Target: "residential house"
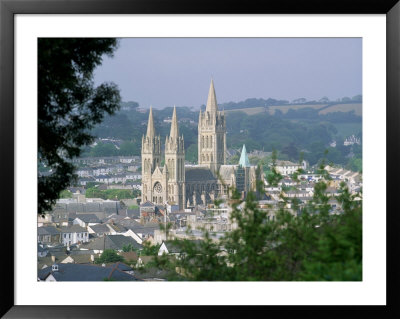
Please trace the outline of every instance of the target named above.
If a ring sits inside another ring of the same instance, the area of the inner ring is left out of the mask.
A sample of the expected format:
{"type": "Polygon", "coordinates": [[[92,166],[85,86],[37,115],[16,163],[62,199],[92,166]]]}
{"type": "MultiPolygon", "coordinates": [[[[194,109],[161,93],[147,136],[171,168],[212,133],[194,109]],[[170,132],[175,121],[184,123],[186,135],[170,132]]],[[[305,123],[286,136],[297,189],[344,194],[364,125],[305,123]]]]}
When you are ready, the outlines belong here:
{"type": "Polygon", "coordinates": [[[87,227],[88,233],[90,234],[94,234],[100,237],[102,236],[111,234],[111,231],[107,224],[95,224],[97,225],[92,225],[87,227]]]}
{"type": "Polygon", "coordinates": [[[38,243],[43,244],[56,244],[61,242],[61,233],[58,229],[53,226],[46,226],[42,227],[38,227],[38,233],[37,231],[38,237],[38,243]]]}
{"type": "Polygon", "coordinates": [[[89,241],[89,235],[88,231],[84,228],[76,224],[74,225],[60,228],[61,236],[61,241],[63,245],[68,246],[79,243],[84,243],[89,241]]]}
{"type": "Polygon", "coordinates": [[[78,225],[85,228],[89,226],[100,224],[100,221],[98,217],[94,214],[79,214],[73,221],[73,225],[78,225]]]}
{"type": "Polygon", "coordinates": [[[37,253],[38,257],[46,257],[48,253],[48,249],[42,244],[39,244],[38,242],[37,249],[37,253]]]}
{"type": "Polygon", "coordinates": [[[131,245],[135,249],[141,249],[142,245],[138,244],[133,238],[129,236],[119,235],[105,235],[105,236],[97,238],[88,243],[82,244],[80,247],[81,250],[92,250],[96,253],[102,253],[106,249],[112,249],[121,252],[123,251],[123,247],[131,245]]]}
{"type": "Polygon", "coordinates": [[[301,165],[299,163],[295,163],[288,161],[277,161],[276,164],[276,170],[281,174],[286,176],[294,173],[300,169],[306,169],[306,164],[305,160],[301,165]]]}
{"type": "Polygon", "coordinates": [[[106,281],[110,280],[117,281],[136,281],[140,279],[119,269],[119,265],[115,264],[109,267],[105,267],[94,265],[88,265],[69,263],[60,263],[38,270],[38,281],[106,281]]]}

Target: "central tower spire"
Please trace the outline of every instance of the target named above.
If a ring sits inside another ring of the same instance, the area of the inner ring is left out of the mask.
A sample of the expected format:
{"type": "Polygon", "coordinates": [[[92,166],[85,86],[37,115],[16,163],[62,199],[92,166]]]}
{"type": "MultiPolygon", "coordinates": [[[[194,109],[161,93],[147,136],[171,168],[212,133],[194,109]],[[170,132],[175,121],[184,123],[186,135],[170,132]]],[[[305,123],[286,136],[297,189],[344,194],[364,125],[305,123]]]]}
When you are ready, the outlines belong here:
{"type": "Polygon", "coordinates": [[[199,113],[198,136],[198,163],[201,165],[206,165],[215,173],[219,170],[220,166],[225,164],[226,142],[226,132],[225,117],[224,113],[218,110],[217,100],[216,97],[213,79],[211,79],[211,82],[207,100],[206,111],[199,113]]]}
{"type": "Polygon", "coordinates": [[[216,97],[213,80],[212,78],[211,81],[208,97],[206,107],[206,111],[211,112],[209,113],[215,114],[218,110],[217,102],[216,97]]]}

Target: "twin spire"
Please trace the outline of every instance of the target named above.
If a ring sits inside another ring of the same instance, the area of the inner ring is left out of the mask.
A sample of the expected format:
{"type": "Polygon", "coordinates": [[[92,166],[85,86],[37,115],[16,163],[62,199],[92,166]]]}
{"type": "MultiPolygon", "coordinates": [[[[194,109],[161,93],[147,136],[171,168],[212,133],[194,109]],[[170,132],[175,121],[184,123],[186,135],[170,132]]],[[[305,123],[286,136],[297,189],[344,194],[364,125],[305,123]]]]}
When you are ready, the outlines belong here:
{"type": "MultiPolygon", "coordinates": [[[[178,138],[179,137],[179,133],[177,117],[176,112],[176,108],[174,105],[172,120],[170,133],[170,137],[174,138],[178,138]]],[[[149,114],[147,130],[146,137],[148,137],[151,139],[155,137],[154,121],[153,118],[152,106],[150,106],[150,110],[149,114]]]]}
{"type": "MultiPolygon", "coordinates": [[[[207,101],[206,110],[207,111],[211,113],[216,113],[218,110],[217,102],[216,97],[213,80],[211,78],[211,82],[207,101]]],[[[174,105],[172,120],[170,133],[170,137],[174,138],[178,138],[179,137],[179,133],[178,124],[176,113],[176,108],[174,105]]],[[[152,106],[150,106],[149,118],[148,121],[147,132],[146,136],[150,138],[154,138],[155,136],[154,122],[153,117],[152,106]]],[[[200,114],[201,116],[201,112],[200,110],[200,114]]]]}
{"type": "Polygon", "coordinates": [[[147,132],[146,136],[150,138],[151,139],[155,137],[154,121],[153,120],[152,106],[150,106],[149,119],[148,118],[147,132]]]}
{"type": "Polygon", "coordinates": [[[179,137],[179,133],[178,124],[176,113],[176,108],[174,105],[172,120],[170,133],[170,137],[174,139],[179,137]]]}

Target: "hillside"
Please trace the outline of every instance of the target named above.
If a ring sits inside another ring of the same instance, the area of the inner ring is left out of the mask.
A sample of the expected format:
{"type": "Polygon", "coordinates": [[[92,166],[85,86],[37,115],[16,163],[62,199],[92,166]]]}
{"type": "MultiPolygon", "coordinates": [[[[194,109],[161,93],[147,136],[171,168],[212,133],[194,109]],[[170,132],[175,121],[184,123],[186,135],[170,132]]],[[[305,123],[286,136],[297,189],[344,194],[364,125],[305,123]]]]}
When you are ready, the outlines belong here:
{"type": "MultiPolygon", "coordinates": [[[[317,163],[324,155],[325,149],[329,151],[328,160],[338,164],[347,165],[355,157],[361,158],[361,146],[343,147],[343,140],[351,135],[362,136],[362,103],[345,103],[335,104],[324,104],[278,105],[266,107],[256,107],[230,110],[226,110],[227,144],[228,149],[239,149],[244,143],[249,151],[262,150],[269,152],[275,149],[279,152],[281,156],[297,162],[302,152],[311,165],[317,163]],[[329,146],[333,141],[337,142],[337,147],[329,146]]],[[[146,130],[148,116],[148,112],[139,111],[135,103],[131,108],[125,107],[113,116],[106,117],[104,121],[93,130],[94,134],[100,138],[116,139],[120,141],[111,145],[106,140],[98,141],[97,145],[85,149],[84,156],[140,155],[141,139],[146,130]]],[[[197,126],[198,112],[188,107],[178,107],[177,112],[180,133],[184,135],[186,155],[186,159],[191,162],[197,162],[197,126]]],[[[163,141],[170,130],[170,119],[172,112],[172,106],[161,110],[153,110],[155,126],[163,141]]]]}

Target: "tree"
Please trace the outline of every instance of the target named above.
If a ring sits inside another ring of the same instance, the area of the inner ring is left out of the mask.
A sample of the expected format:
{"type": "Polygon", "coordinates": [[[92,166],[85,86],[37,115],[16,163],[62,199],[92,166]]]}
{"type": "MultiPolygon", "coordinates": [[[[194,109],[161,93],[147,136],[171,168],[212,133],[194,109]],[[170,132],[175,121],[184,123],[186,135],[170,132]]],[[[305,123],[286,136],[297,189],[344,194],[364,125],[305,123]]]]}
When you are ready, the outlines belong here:
{"type": "Polygon", "coordinates": [[[101,255],[93,262],[96,264],[109,263],[120,262],[124,262],[124,258],[121,256],[117,254],[117,252],[111,249],[105,249],[101,255]]]}
{"type": "MultiPolygon", "coordinates": [[[[270,211],[258,208],[254,193],[249,193],[243,205],[237,192],[233,191],[231,219],[237,224],[237,228],[226,234],[219,242],[213,241],[209,233],[204,232],[204,240],[198,243],[188,240],[173,239],[173,244],[180,248],[181,253],[178,259],[167,258],[167,256],[156,257],[155,261],[159,267],[171,271],[176,270],[175,274],[170,276],[169,280],[178,280],[181,275],[183,280],[212,281],[296,281],[301,280],[324,281],[362,281],[362,201],[350,194],[344,183],[340,186],[340,195],[336,197],[343,210],[341,214],[331,214],[328,196],[326,194],[327,183],[322,181],[316,184],[314,198],[296,215],[282,205],[276,214],[276,219],[270,219],[270,211]]],[[[291,202],[284,198],[284,204],[291,202]]]]}
{"type": "Polygon", "coordinates": [[[119,108],[120,100],[120,95],[116,85],[112,83],[104,83],[95,88],[93,81],[93,69],[101,63],[103,55],[111,56],[117,45],[117,39],[53,38],[39,38],[38,43],[38,161],[44,164],[51,170],[51,175],[38,175],[38,213],[43,214],[52,207],[59,195],[76,177],[71,159],[81,154],[81,148],[94,140],[90,132],[94,125],[101,122],[105,113],[112,114],[119,108]]]}

